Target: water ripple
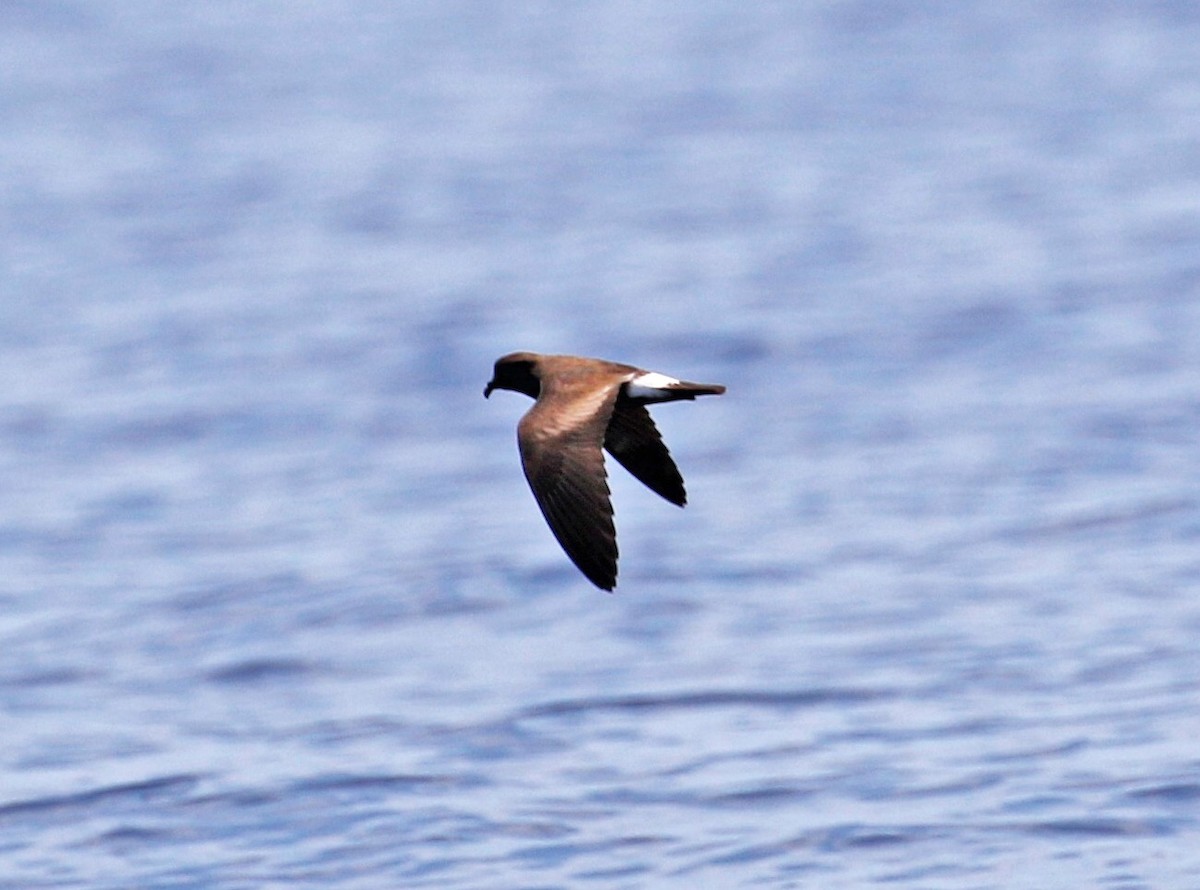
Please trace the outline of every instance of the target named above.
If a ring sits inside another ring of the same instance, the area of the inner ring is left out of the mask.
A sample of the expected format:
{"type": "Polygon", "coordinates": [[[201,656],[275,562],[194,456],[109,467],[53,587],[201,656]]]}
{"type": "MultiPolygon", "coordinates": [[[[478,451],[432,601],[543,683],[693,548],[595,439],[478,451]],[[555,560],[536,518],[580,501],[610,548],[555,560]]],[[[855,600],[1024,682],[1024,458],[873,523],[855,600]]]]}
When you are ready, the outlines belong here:
{"type": "Polygon", "coordinates": [[[519,716],[531,718],[611,711],[660,711],[723,708],[769,708],[790,710],[794,709],[864,703],[894,696],[895,692],[889,690],[842,688],[788,691],[742,690],[720,690],[685,693],[633,695],[613,697],[599,697],[551,702],[523,710],[519,716]]]}
{"type": "Polygon", "coordinates": [[[47,814],[63,819],[76,818],[80,810],[100,809],[110,813],[140,807],[150,802],[175,801],[185,799],[203,778],[197,775],[176,775],[132,783],[112,785],[72,794],[44,796],[0,805],[0,820],[22,818],[47,814]]]}

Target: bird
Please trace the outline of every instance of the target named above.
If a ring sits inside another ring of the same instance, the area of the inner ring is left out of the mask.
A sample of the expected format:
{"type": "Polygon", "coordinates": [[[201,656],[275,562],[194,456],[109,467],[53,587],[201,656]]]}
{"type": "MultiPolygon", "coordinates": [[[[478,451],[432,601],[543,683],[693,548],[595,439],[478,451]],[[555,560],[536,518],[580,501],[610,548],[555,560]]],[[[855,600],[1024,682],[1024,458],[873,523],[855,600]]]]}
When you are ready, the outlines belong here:
{"type": "Polygon", "coordinates": [[[724,394],[726,386],[689,382],[627,364],[571,355],[548,355],[519,350],[495,360],[492,378],[483,390],[486,399],[497,389],[514,391],[536,399],[534,405],[521,417],[517,428],[519,452],[526,479],[550,529],[568,557],[591,583],[605,592],[616,588],[618,552],[611,500],[602,448],[643,484],[672,504],[683,507],[687,501],[683,479],[648,411],[647,404],[724,394]]]}

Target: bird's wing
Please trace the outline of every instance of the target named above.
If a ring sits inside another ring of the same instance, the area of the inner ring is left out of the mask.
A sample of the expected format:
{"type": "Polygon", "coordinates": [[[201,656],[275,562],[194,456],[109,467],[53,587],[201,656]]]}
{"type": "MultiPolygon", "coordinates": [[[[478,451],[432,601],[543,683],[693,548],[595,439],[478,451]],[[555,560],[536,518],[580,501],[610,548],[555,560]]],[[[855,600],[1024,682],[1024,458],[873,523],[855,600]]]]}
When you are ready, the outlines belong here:
{"type": "Polygon", "coordinates": [[[616,402],[604,437],[604,448],[641,482],[668,501],[679,506],[686,504],[686,493],[682,477],[648,411],[644,405],[619,396],[616,402]]]}
{"type": "Polygon", "coordinates": [[[550,528],[568,556],[590,581],[603,590],[612,590],[616,583],[618,554],[612,508],[601,448],[619,386],[603,390],[566,387],[559,391],[545,391],[518,425],[518,439],[524,472],[538,504],[550,528]]]}

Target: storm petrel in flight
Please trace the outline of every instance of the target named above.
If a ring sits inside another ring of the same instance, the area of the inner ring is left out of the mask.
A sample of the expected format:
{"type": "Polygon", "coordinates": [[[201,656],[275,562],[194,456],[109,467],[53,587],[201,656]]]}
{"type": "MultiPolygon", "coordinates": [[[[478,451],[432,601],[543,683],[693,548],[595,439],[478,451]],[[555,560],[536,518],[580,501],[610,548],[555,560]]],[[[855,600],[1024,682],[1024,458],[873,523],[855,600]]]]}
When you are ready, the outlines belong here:
{"type": "Polygon", "coordinates": [[[549,527],[569,558],[594,585],[610,592],[616,585],[618,551],[602,447],[646,486],[670,502],[682,507],[687,501],[683,480],[646,407],[648,403],[695,399],[699,396],[724,394],[725,386],[693,383],[627,365],[594,358],[514,352],[495,361],[493,377],[484,390],[485,398],[498,388],[521,392],[537,401],[518,423],[518,444],[525,475],[549,527]]]}

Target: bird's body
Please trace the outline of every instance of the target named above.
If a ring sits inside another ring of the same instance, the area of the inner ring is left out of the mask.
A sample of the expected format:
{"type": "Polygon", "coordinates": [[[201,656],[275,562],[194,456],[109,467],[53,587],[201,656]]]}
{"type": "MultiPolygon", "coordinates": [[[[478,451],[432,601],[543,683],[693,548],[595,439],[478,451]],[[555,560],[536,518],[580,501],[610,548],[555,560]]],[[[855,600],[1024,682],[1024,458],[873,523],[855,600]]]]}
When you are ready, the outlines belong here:
{"type": "Polygon", "coordinates": [[[602,448],[642,482],[669,502],[682,506],[687,502],[683,480],[645,406],[658,401],[693,400],[698,396],[724,393],[724,386],[692,383],[632,366],[599,359],[517,352],[498,359],[484,395],[501,388],[524,393],[537,401],[518,423],[518,443],[525,475],[550,528],[569,557],[591,582],[602,589],[612,590],[616,583],[618,554],[602,448]]]}

